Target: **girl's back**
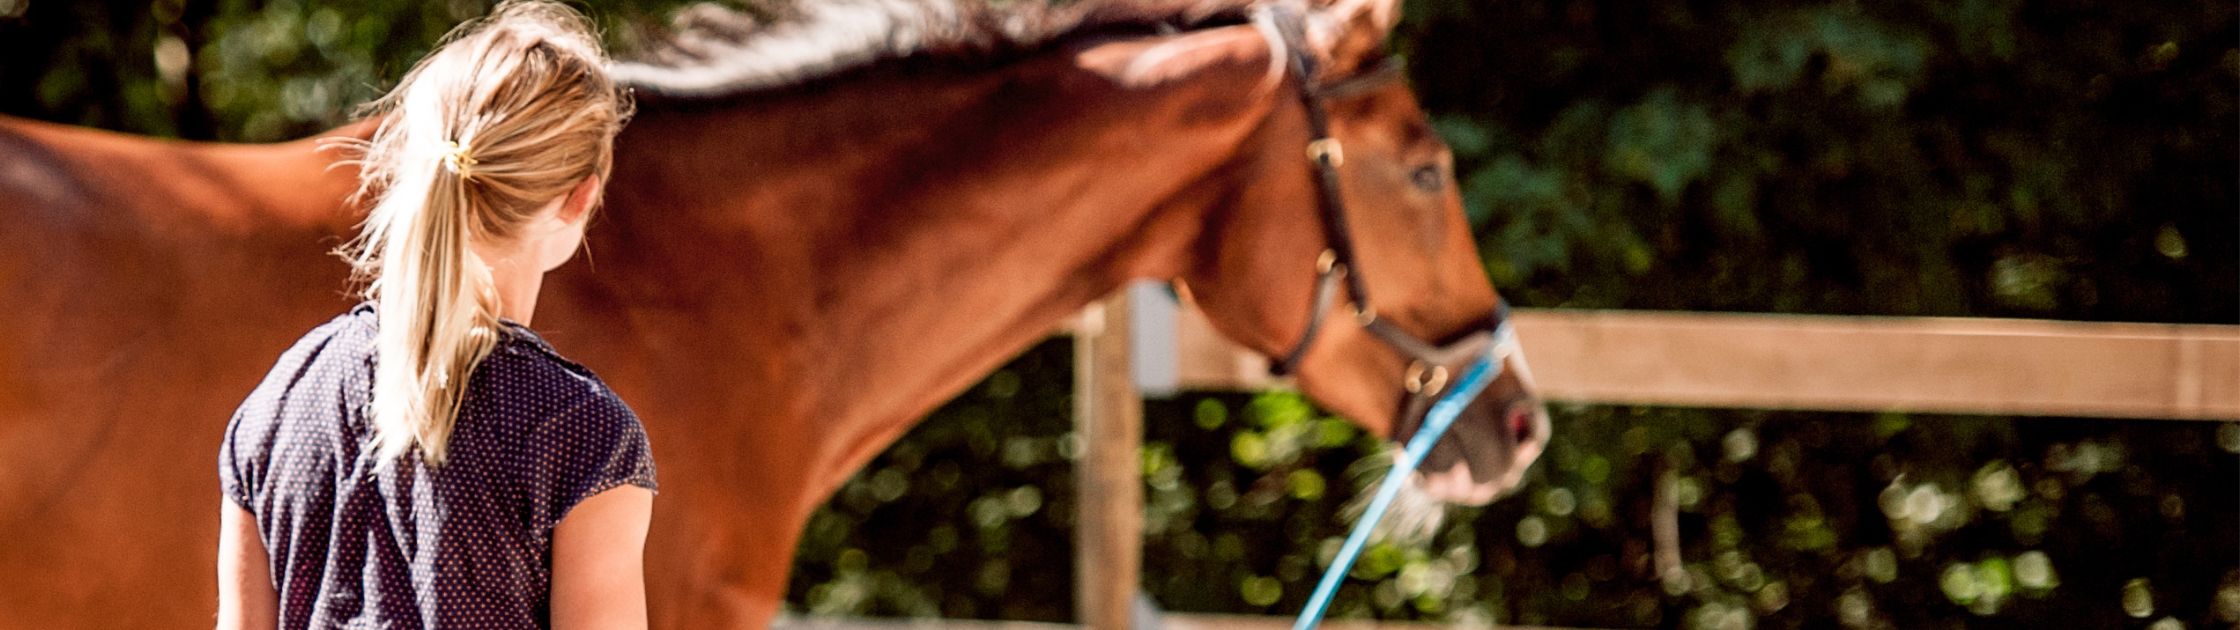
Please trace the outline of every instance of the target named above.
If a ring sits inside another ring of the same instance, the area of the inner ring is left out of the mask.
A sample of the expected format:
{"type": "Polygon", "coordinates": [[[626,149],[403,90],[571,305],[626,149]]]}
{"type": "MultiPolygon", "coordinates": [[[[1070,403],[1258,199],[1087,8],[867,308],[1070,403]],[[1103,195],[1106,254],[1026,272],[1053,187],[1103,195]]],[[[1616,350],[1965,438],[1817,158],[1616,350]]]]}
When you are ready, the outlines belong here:
{"type": "Polygon", "coordinates": [[[352,620],[417,620],[423,628],[523,627],[548,625],[553,527],[580,501],[621,484],[654,488],[654,471],[645,436],[636,418],[591,372],[561,357],[531,330],[511,324],[473,375],[442,466],[433,467],[417,458],[383,459],[373,446],[374,434],[367,417],[378,325],[371,305],[363,305],[314,330],[287,352],[236,413],[220,452],[220,477],[227,496],[253,513],[268,545],[283,627],[347,627],[352,620]]]}

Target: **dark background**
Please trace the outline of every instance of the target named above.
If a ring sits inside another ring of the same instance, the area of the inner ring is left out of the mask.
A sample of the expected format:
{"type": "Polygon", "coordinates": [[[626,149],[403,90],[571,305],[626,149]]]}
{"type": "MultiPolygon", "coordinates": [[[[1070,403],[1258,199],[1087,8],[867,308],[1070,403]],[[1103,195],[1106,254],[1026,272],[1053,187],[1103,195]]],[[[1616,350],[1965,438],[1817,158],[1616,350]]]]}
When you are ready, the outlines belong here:
{"type": "MultiPolygon", "coordinates": [[[[2240,144],[2240,39],[2233,2],[2010,1],[1767,2],[1410,0],[1393,46],[1408,57],[1415,88],[1456,154],[1465,195],[1493,281],[1519,306],[2240,323],[2240,144]]],[[[1483,509],[1458,509],[1428,542],[1374,546],[1335,606],[1337,616],[1598,626],[1809,627],[2223,627],[2240,621],[2240,424],[1580,406],[1557,409],[1557,438],[1521,495],[1483,509]],[[1661,580],[1651,566],[1650,506],[1660,483],[1677,498],[1687,579],[1661,580]]],[[[1069,620],[1071,613],[1072,456],[1069,346],[1053,340],[1024,355],[935,414],[846,485],[808,527],[789,604],[803,613],[1069,620]]],[[[452,24],[483,11],[484,2],[176,0],[151,2],[0,1],[0,113],[149,134],[240,141],[289,139],[336,124],[394,80],[452,24]]],[[[1145,590],[1171,610],[1293,614],[1319,571],[1315,553],[1345,533],[1341,504],[1371,479],[1355,466],[1378,443],[1292,394],[1197,393],[1147,401],[1145,590]]],[[[588,3],[625,52],[679,2],[588,3]]]]}

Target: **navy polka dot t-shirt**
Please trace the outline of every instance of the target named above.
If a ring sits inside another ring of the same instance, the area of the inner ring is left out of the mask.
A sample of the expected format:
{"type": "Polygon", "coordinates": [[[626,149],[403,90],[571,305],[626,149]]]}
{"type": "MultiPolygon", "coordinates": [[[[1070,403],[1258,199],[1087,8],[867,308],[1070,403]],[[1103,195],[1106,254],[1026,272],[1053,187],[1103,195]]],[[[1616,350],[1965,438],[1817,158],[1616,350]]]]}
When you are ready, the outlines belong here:
{"type": "Polygon", "coordinates": [[[369,419],[376,321],[371,305],[362,305],[311,332],[286,352],[232,418],[219,453],[219,473],[224,494],[253,515],[269,553],[282,628],[548,628],[553,527],[580,501],[623,484],[655,489],[654,467],[646,435],[634,414],[590,371],[563,358],[531,330],[508,322],[500,342],[474,372],[442,466],[428,467],[416,449],[392,466],[380,466],[369,419]]]}

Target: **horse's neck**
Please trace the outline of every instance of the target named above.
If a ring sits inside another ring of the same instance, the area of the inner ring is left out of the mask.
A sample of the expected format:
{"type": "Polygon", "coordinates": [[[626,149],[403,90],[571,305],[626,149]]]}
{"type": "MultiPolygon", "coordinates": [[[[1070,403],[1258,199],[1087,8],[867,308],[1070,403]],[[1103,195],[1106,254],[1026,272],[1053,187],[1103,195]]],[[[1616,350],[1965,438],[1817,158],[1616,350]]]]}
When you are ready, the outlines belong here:
{"type": "Polygon", "coordinates": [[[1094,62],[1092,48],[1054,52],[990,74],[946,80],[888,76],[696,113],[649,109],[630,127],[611,199],[635,249],[665,246],[645,239],[706,239],[722,252],[689,247],[682,254],[735,275],[732,283],[752,289],[728,292],[746,335],[771,344],[756,351],[787,365],[778,379],[795,411],[819,424],[821,462],[835,482],[928,411],[1048,333],[1063,318],[1135,277],[1172,277],[1184,264],[1218,197],[1220,167],[1265,114],[1271,98],[1248,89],[1260,66],[1143,87],[1123,87],[1094,62]]]}

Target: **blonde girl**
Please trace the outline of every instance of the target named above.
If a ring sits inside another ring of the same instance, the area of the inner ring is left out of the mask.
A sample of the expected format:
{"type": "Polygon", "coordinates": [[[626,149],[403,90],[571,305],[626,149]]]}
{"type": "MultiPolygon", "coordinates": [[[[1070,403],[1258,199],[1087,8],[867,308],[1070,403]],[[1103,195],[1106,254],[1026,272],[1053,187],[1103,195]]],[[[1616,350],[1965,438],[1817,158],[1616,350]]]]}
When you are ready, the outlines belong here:
{"type": "Polygon", "coordinates": [[[636,416],[590,371],[565,359],[529,328],[543,274],[568,260],[579,245],[611,164],[613,138],[630,113],[628,99],[606,75],[604,55],[583,16],[547,1],[513,1],[458,29],[373,108],[383,121],[373,139],[361,145],[362,194],[374,204],[358,238],[342,252],[367,284],[367,302],[312,331],[287,352],[235,413],[219,451],[223,522],[219,562],[220,628],[644,628],[642,556],[655,482],[650,448],[636,416]]]}

